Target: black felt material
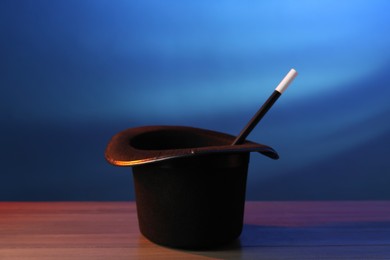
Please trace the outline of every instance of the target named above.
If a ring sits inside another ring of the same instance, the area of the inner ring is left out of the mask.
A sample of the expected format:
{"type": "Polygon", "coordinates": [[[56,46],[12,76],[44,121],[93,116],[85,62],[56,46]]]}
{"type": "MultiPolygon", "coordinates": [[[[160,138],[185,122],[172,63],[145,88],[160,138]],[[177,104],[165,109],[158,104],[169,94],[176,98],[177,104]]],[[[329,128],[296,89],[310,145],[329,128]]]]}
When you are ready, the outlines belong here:
{"type": "Polygon", "coordinates": [[[131,128],[120,132],[112,137],[106,149],[105,154],[106,159],[112,164],[119,166],[131,166],[152,163],[158,161],[169,160],[173,158],[185,157],[189,157],[202,154],[240,152],[249,152],[256,151],[273,159],[278,159],[278,154],[270,147],[265,145],[247,141],[239,145],[231,145],[235,138],[234,136],[222,133],[204,129],[190,127],[176,126],[147,126],[143,127],[131,128]]]}
{"type": "Polygon", "coordinates": [[[175,159],[167,164],[163,162],[133,167],[133,174],[135,186],[137,208],[140,230],[143,235],[155,243],[171,247],[191,249],[205,249],[215,247],[226,243],[238,238],[242,230],[247,172],[249,153],[241,153],[237,154],[228,154],[206,155],[187,158],[175,159]]]}
{"type": "Polygon", "coordinates": [[[108,144],[105,155],[107,160],[114,165],[123,166],[133,166],[133,173],[138,217],[140,230],[143,235],[155,243],[176,248],[197,249],[204,249],[219,246],[236,239],[242,231],[247,171],[250,152],[256,151],[276,160],[279,156],[271,147],[247,141],[239,145],[231,145],[235,137],[227,134],[198,128],[173,126],[148,126],[128,129],[115,135],[108,144]]]}

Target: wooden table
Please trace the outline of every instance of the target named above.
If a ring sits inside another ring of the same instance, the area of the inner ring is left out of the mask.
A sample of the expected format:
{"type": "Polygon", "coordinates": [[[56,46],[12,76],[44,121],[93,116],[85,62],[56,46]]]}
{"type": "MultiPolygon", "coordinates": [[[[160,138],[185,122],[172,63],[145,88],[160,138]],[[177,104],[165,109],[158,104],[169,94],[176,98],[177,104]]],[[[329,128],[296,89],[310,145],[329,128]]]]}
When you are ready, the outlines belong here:
{"type": "Polygon", "coordinates": [[[239,240],[223,248],[210,251],[185,251],[158,246],[145,239],[138,231],[135,202],[0,202],[0,259],[201,259],[371,259],[390,259],[390,201],[365,201],[361,202],[247,202],[246,207],[244,230],[239,240]]]}

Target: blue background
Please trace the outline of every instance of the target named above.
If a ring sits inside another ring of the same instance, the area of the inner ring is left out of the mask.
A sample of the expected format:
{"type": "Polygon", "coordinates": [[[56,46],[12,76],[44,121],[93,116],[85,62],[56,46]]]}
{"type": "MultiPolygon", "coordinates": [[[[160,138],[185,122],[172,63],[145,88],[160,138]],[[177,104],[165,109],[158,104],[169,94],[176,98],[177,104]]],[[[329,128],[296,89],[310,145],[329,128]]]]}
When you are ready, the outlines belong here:
{"type": "Polygon", "coordinates": [[[0,200],[126,200],[134,198],[130,168],[111,167],[103,157],[105,147],[112,135],[126,128],[144,125],[185,125],[211,129],[236,135],[262,104],[292,66],[299,72],[299,76],[248,138],[271,146],[279,152],[281,159],[274,161],[258,154],[252,154],[249,172],[247,200],[390,199],[390,167],[389,163],[390,125],[390,76],[390,1],[225,1],[150,1],[69,0],[65,1],[37,0],[3,0],[0,4],[0,71],[1,147],[0,200]]]}

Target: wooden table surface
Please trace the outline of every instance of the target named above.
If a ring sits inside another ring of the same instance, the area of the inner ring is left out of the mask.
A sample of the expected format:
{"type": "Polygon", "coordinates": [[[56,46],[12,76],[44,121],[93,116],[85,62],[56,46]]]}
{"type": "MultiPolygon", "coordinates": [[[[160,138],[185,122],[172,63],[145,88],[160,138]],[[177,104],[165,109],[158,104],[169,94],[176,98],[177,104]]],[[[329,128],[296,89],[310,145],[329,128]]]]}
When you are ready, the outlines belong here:
{"type": "Polygon", "coordinates": [[[207,251],[189,251],[167,248],[151,243],[139,233],[135,206],[134,202],[0,202],[0,259],[390,259],[390,201],[332,202],[319,202],[246,202],[245,225],[240,239],[223,248],[207,251]]]}

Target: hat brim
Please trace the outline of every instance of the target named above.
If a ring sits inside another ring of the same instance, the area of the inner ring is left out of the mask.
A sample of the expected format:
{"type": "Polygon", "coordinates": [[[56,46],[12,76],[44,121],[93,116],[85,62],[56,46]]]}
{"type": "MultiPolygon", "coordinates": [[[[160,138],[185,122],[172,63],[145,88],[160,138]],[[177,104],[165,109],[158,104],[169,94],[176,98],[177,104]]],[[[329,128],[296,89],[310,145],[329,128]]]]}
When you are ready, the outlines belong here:
{"type": "Polygon", "coordinates": [[[179,126],[146,126],[127,129],[113,136],[106,149],[105,154],[107,161],[116,166],[133,166],[150,163],[177,158],[219,153],[258,152],[273,159],[278,159],[279,157],[276,151],[270,147],[265,145],[247,141],[239,145],[231,145],[235,138],[234,136],[219,132],[198,128],[179,126]]]}

